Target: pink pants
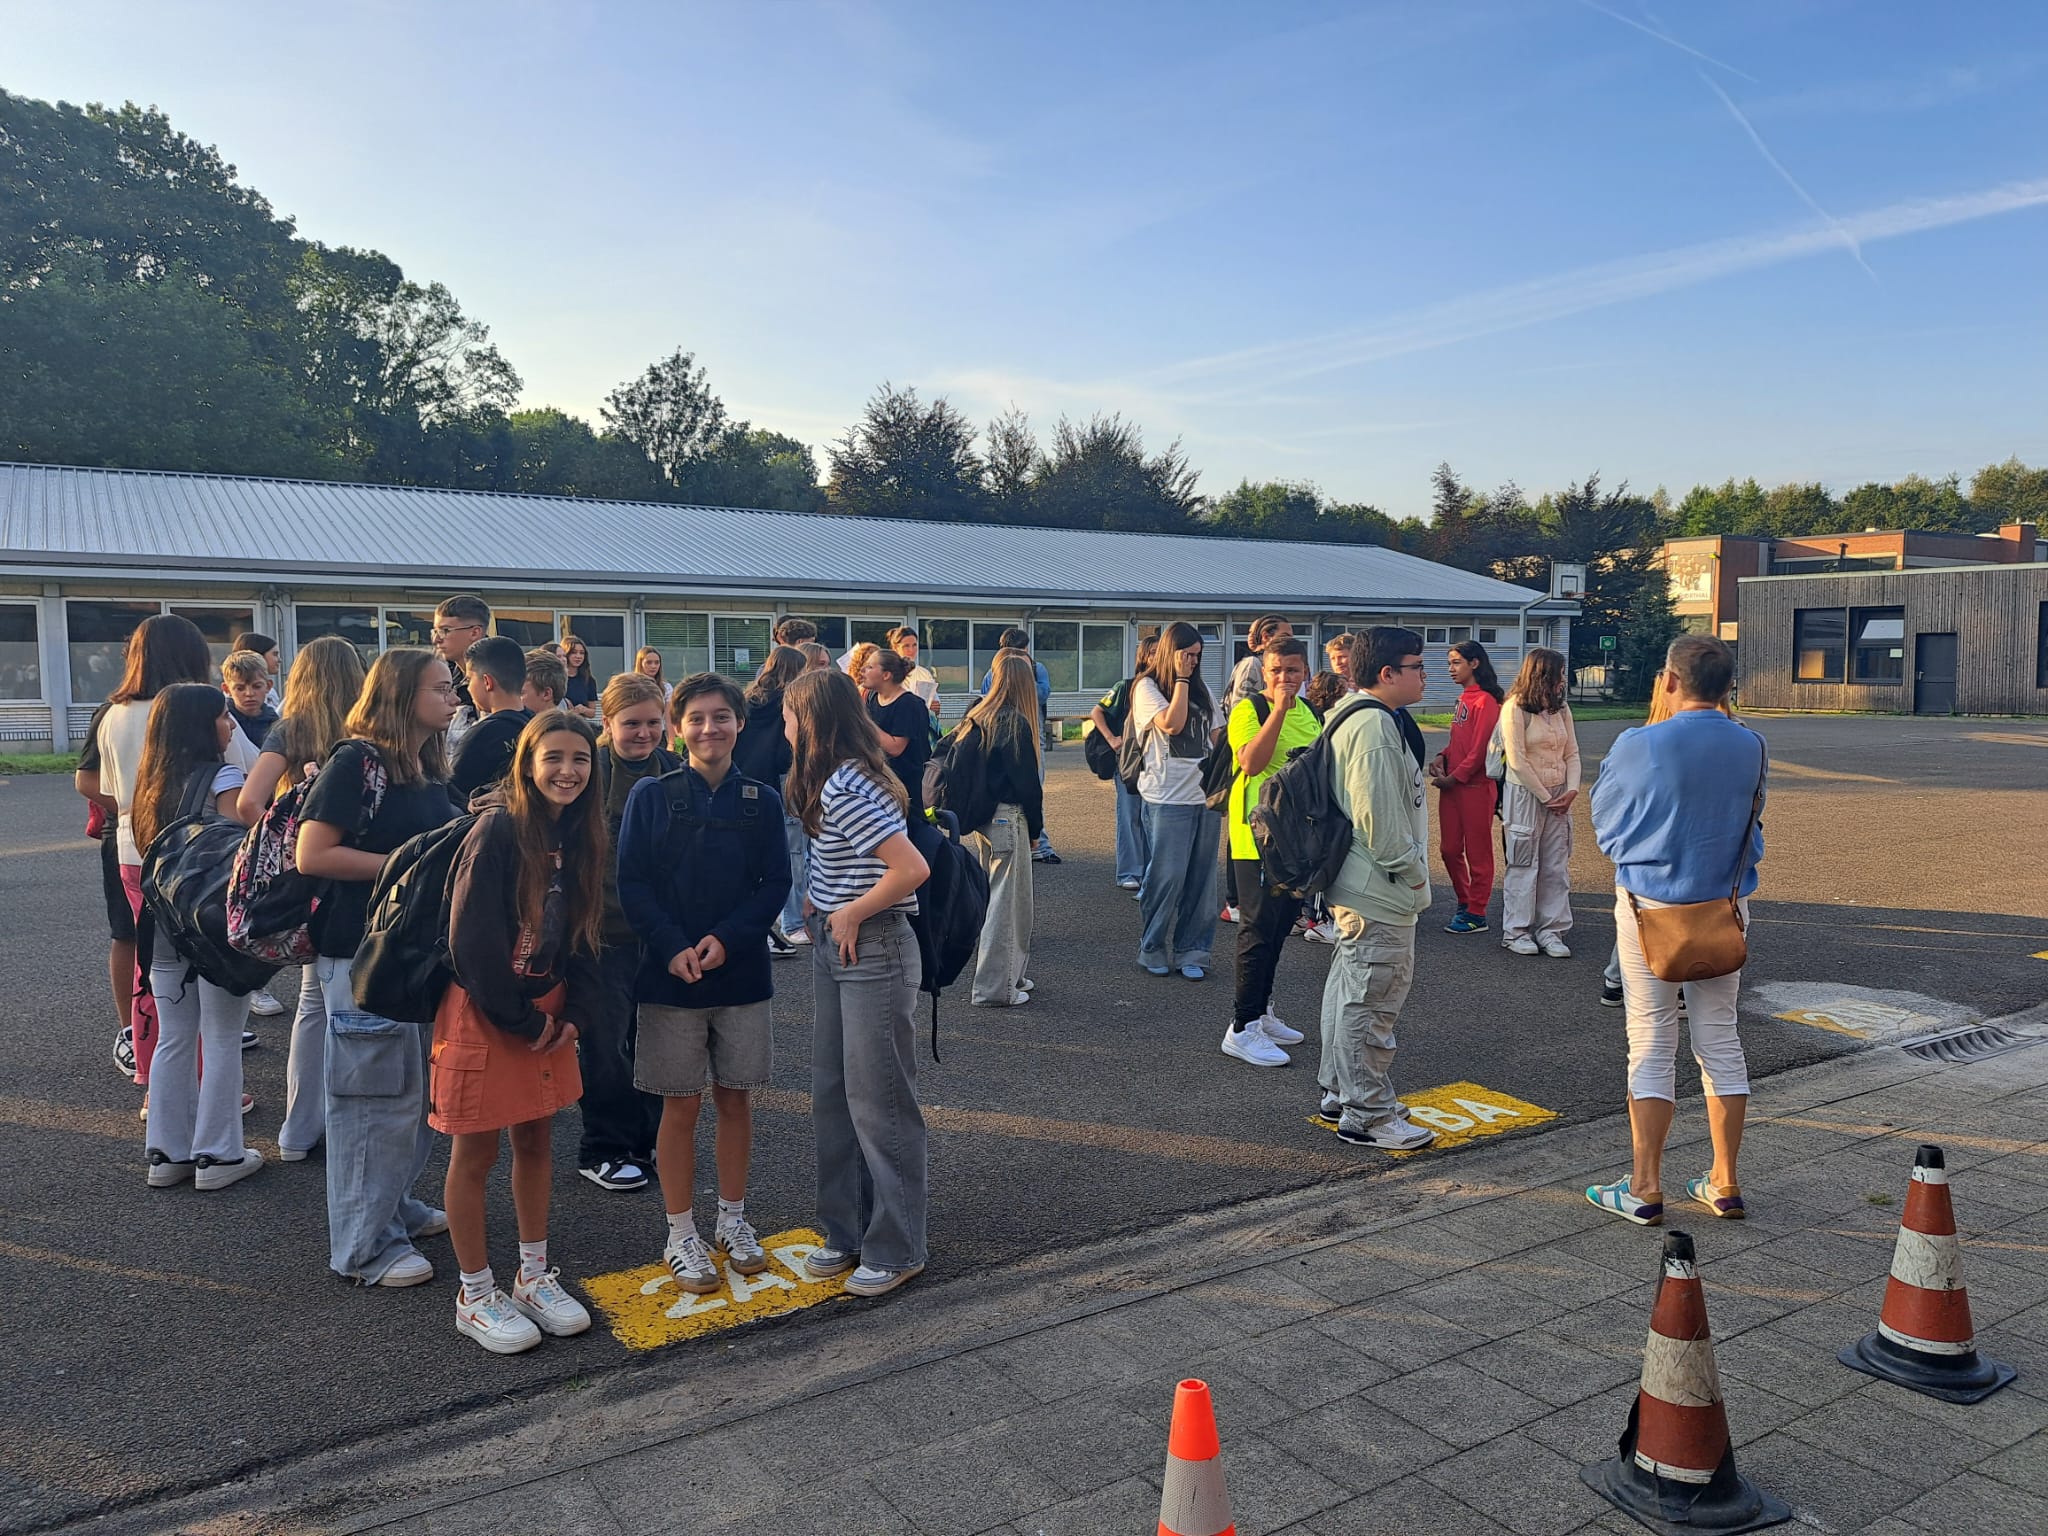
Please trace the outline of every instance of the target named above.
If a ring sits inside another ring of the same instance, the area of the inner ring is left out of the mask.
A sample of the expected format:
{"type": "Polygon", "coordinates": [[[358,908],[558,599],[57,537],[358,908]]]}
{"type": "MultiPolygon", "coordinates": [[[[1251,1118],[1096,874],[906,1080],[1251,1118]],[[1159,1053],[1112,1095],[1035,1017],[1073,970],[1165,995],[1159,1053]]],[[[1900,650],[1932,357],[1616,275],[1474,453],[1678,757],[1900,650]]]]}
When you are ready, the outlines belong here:
{"type": "MultiPolygon", "coordinates": [[[[132,1040],[136,1065],[135,1082],[146,1087],[149,1081],[150,1068],[159,1038],[159,1025],[155,1001],[147,971],[142,968],[141,957],[138,951],[134,992],[132,1040]]],[[[139,924],[143,904],[140,884],[141,868],[123,863],[119,867],[120,880],[133,916],[139,924]]]]}

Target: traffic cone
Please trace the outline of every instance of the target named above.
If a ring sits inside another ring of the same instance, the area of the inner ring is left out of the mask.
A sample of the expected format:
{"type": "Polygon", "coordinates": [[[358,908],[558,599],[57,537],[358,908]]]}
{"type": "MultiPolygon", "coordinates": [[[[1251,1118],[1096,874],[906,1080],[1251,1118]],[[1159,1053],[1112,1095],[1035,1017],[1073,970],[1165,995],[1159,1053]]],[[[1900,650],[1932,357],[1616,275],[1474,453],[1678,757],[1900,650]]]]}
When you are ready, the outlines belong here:
{"type": "Polygon", "coordinates": [[[1852,1368],[1940,1399],[1963,1404],[1979,1402],[2016,1378],[2016,1368],[1977,1354],[1943,1151],[1935,1145],[1918,1147],[1877,1331],[1842,1349],[1837,1358],[1852,1368]]]}
{"type": "Polygon", "coordinates": [[[1220,1458],[1220,1449],[1209,1388],[1204,1381],[1189,1379],[1178,1383],[1171,1422],[1157,1536],[1235,1536],[1220,1458]]]}
{"type": "Polygon", "coordinates": [[[1638,1522],[1658,1532],[1745,1532],[1789,1521],[1790,1507],[1741,1478],[1735,1467],[1692,1238],[1673,1230],[1664,1237],[1661,1276],[1650,1323],[1639,1390],[1614,1458],[1582,1468],[1581,1480],[1638,1522]]]}

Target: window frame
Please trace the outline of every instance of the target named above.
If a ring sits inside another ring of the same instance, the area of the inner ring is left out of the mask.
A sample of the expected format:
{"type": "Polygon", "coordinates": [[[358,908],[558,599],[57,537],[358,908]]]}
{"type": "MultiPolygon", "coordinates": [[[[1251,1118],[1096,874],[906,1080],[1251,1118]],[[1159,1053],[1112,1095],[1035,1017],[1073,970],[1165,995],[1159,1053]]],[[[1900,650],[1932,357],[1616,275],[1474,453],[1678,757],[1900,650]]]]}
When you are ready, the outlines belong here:
{"type": "Polygon", "coordinates": [[[2037,623],[2037,674],[2036,687],[2048,689],[2048,600],[2039,604],[2037,623]]]}
{"type": "MultiPolygon", "coordinates": [[[[29,616],[30,638],[30,665],[38,693],[16,696],[0,692],[0,703],[49,703],[47,683],[42,653],[41,604],[33,599],[0,599],[0,612],[21,608],[29,616]]],[[[22,642],[0,640],[0,644],[18,644],[22,642]]]]}
{"type": "MultiPolygon", "coordinates": [[[[257,605],[189,599],[126,597],[115,595],[63,597],[67,680],[73,704],[97,706],[106,697],[90,698],[81,696],[71,655],[73,645],[71,615],[74,606],[129,606],[138,610],[149,609],[137,621],[137,627],[148,617],[172,614],[189,617],[192,611],[239,613],[249,616],[243,632],[255,629],[257,605]]],[[[230,640],[217,644],[209,640],[207,644],[216,668],[229,652],[235,630],[230,626],[230,640]]],[[[107,642],[85,642],[91,644],[103,644],[107,642]]]]}
{"type": "Polygon", "coordinates": [[[1846,680],[1854,685],[1870,687],[1903,687],[1906,680],[1907,629],[1904,605],[1875,605],[1849,608],[1846,634],[1848,650],[1846,680]],[[1860,637],[1861,626],[1867,619],[1897,616],[1899,631],[1896,641],[1867,642],[1860,637]],[[1897,675],[1870,676],[1863,673],[1863,660],[1867,653],[1891,653],[1896,648],[1897,675]]]}
{"type": "Polygon", "coordinates": [[[1791,667],[1794,683],[1806,685],[1841,686],[1847,682],[1849,642],[1849,609],[1840,606],[1797,609],[1793,610],[1791,667]],[[1803,645],[1805,626],[1810,615],[1816,619],[1826,615],[1840,622],[1835,643],[1833,676],[1827,675],[1826,650],[1803,645]],[[1803,675],[1802,658],[1808,649],[1816,649],[1822,657],[1822,673],[1816,676],[1803,675]]]}
{"type": "Polygon", "coordinates": [[[649,608],[642,613],[641,640],[642,645],[653,645],[662,652],[664,675],[674,681],[700,670],[709,671],[714,657],[712,615],[707,609],[689,609],[649,608]],[[695,618],[704,620],[703,667],[686,666],[677,658],[696,647],[672,641],[658,642],[648,629],[649,623],[669,619],[684,619],[695,618]]]}

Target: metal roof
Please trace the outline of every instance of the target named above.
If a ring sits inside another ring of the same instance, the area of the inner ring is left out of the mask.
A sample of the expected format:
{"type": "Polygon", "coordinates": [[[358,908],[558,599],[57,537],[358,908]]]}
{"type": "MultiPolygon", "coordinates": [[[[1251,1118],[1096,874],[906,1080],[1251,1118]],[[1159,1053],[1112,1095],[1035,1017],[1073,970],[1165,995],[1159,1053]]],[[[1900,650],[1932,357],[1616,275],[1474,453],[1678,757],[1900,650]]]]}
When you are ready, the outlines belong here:
{"type": "Polygon", "coordinates": [[[1379,547],[912,521],[367,484],[0,463],[0,566],[138,576],[231,574],[271,581],[535,585],[642,592],[769,591],[852,593],[1223,609],[1288,607],[1340,612],[1500,611],[1547,603],[1545,594],[1379,547]]]}

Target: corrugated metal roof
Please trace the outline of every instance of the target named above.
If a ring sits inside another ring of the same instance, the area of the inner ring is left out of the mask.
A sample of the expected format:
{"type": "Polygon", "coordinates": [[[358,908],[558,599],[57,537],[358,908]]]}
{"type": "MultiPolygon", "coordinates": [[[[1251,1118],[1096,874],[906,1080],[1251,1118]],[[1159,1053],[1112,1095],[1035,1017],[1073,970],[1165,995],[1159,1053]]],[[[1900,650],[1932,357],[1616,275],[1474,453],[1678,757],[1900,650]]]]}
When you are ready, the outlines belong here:
{"type": "Polygon", "coordinates": [[[287,582],[295,574],[487,585],[492,578],[668,591],[779,589],[1210,607],[1306,606],[1328,611],[1504,610],[1542,601],[1545,594],[1389,550],[1363,546],[923,522],[377,485],[0,463],[0,562],[140,573],[238,571],[287,582]]]}

